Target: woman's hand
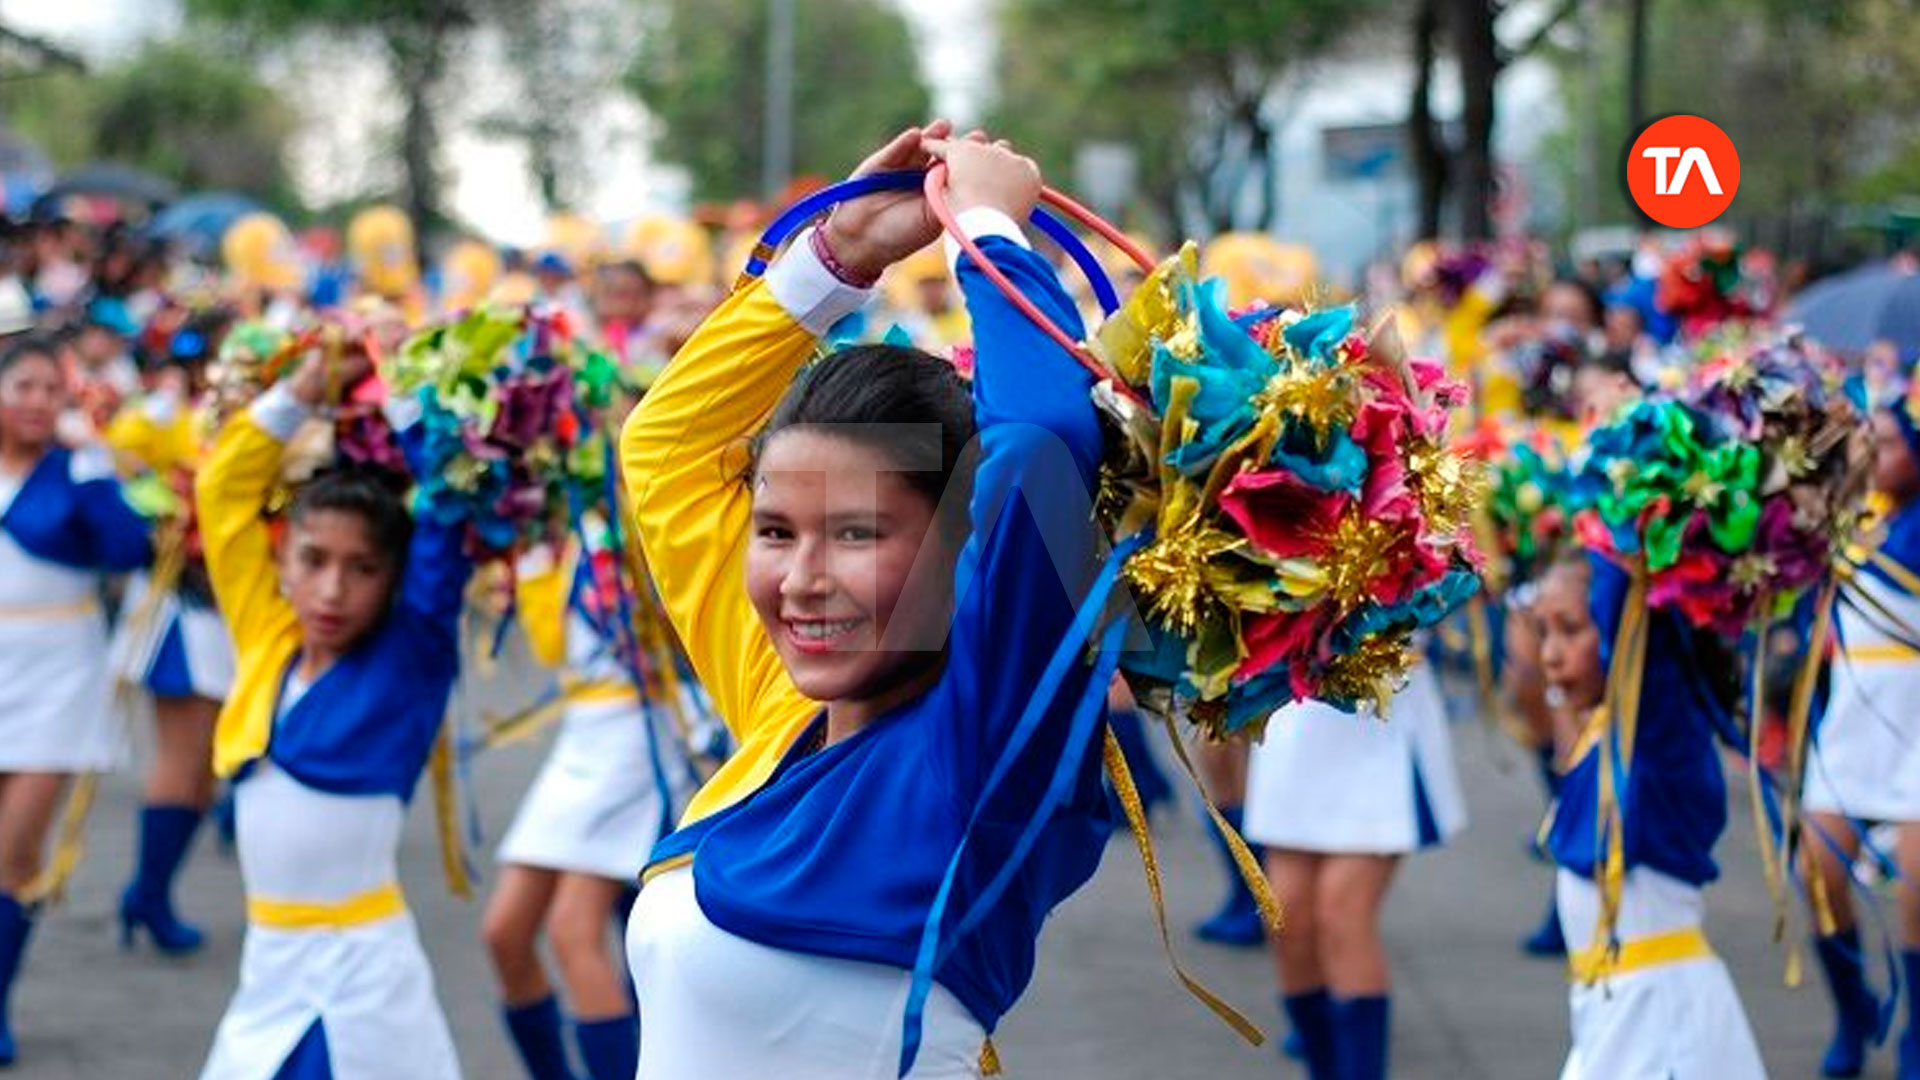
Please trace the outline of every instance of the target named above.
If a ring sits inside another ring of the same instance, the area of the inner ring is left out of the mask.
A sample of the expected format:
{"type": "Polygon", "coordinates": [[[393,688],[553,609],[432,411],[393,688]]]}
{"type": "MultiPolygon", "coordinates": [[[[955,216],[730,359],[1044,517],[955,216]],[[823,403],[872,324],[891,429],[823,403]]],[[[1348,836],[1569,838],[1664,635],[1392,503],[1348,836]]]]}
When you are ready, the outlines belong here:
{"type": "Polygon", "coordinates": [[[1039,199],[1042,187],[1041,172],[1034,161],[1017,153],[1004,141],[927,139],[925,144],[928,151],[946,162],[948,170],[949,207],[956,214],[972,208],[986,207],[1001,211],[1016,221],[1024,221],[1039,199]]]}
{"type": "Polygon", "coordinates": [[[322,344],[309,349],[298,369],[288,379],[289,391],[296,400],[310,410],[335,403],[343,397],[346,391],[368,376],[372,370],[372,362],[361,347],[351,345],[343,350],[332,350],[322,344]]]}
{"type": "MultiPolygon", "coordinates": [[[[853,273],[874,280],[889,266],[937,240],[941,230],[919,190],[878,193],[851,200],[836,207],[822,227],[825,240],[835,257],[853,273]]],[[[929,141],[950,139],[952,123],[937,119],[923,128],[915,127],[904,130],[861,163],[851,174],[856,177],[883,172],[929,168],[934,158],[926,148],[929,141]]]]}

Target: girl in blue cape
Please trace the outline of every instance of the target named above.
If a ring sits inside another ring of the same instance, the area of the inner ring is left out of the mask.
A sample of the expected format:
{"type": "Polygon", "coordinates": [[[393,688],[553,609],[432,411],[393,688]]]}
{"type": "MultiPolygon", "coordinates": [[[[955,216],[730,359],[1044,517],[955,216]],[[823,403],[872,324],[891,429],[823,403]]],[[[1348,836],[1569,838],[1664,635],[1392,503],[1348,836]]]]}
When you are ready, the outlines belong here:
{"type": "MultiPolygon", "coordinates": [[[[238,647],[237,676],[216,728],[214,768],[234,783],[239,862],[247,899],[247,927],[238,988],[220,1024],[201,1080],[459,1080],[460,1069],[424,951],[397,879],[397,855],[408,802],[436,744],[458,666],[457,625],[471,565],[463,553],[464,527],[411,519],[404,500],[405,480],[372,466],[326,469],[296,490],[277,546],[263,515],[289,440],[308,416],[323,407],[327,386],[353,387],[370,369],[364,356],[349,354],[335,366],[317,349],[296,372],[229,420],[196,478],[196,501],[214,596],[238,647]]],[[[388,409],[411,461],[422,430],[405,401],[388,409]]]]}
{"type": "Polygon", "coordinates": [[[61,368],[49,342],[24,334],[0,346],[0,1066],[14,1062],[15,1044],[7,1018],[8,998],[33,926],[34,887],[41,874],[45,839],[66,784],[73,774],[111,770],[125,757],[125,736],[111,709],[107,624],[99,599],[103,573],[128,573],[152,558],[146,523],[124,500],[109,452],[98,446],[71,451],[56,442],[56,427],[67,397],[61,368]]]}
{"type": "Polygon", "coordinates": [[[1920,976],[1920,832],[1920,713],[1913,705],[1920,694],[1920,653],[1913,650],[1912,628],[1920,625],[1920,595],[1914,575],[1920,574],[1920,434],[1905,400],[1875,414],[1874,488],[1889,504],[1882,537],[1853,584],[1868,601],[1841,603],[1834,613],[1838,645],[1832,666],[1829,704],[1816,730],[1804,780],[1803,802],[1810,824],[1803,846],[1811,868],[1822,876],[1825,914],[1832,932],[1816,938],[1816,950],[1836,1009],[1835,1033],[1822,1064],[1823,1076],[1857,1077],[1865,1065],[1868,1046],[1883,1036],[1881,1001],[1869,986],[1850,891],[1851,867],[1860,850],[1860,822],[1892,823],[1898,826],[1900,936],[1911,1018],[1899,1049],[1899,1078],[1920,1079],[1920,1009],[1911,990],[1920,976]]]}
{"type": "Polygon", "coordinates": [[[1599,556],[1575,553],[1556,562],[1541,581],[1535,608],[1549,704],[1554,709],[1565,774],[1548,833],[1548,848],[1559,866],[1558,909],[1568,949],[1572,1042],[1561,1080],[1758,1080],[1766,1075],[1733,982],[1705,938],[1703,887],[1718,876],[1711,850],[1727,824],[1727,795],[1715,735],[1728,729],[1728,651],[1669,612],[1651,609],[1637,725],[1628,768],[1603,769],[1602,756],[1610,752],[1614,709],[1603,702],[1615,639],[1629,602],[1628,574],[1599,556]],[[1617,915],[1603,928],[1610,843],[1617,834],[1621,852],[1617,915]],[[1618,797],[1620,831],[1603,838],[1603,788],[1618,797]]]}
{"type": "MultiPolygon", "coordinates": [[[[1110,828],[1095,739],[1118,643],[1050,667],[1100,563],[1090,503],[1103,440],[1089,395],[1092,377],[1003,296],[969,258],[956,273],[977,335],[972,394],[946,361],[906,347],[858,345],[815,359],[821,336],[864,302],[882,270],[939,237],[924,197],[914,191],[849,201],[791,246],[762,281],[736,292],[687,343],[627,423],[622,451],[636,524],[662,599],[699,676],[740,748],[696,796],[678,831],[657,846],[629,926],[628,950],[641,1010],[641,1077],[647,1080],[772,1076],[795,1080],[975,1077],[992,1060],[987,1038],[1029,985],[1043,920],[1094,873],[1110,828]]],[[[1003,145],[955,139],[942,123],[905,131],[864,163],[862,172],[922,168],[944,156],[957,223],[1021,292],[1076,337],[1082,324],[1049,263],[1031,251],[1019,227],[1040,193],[1038,168],[1003,145]]]]}

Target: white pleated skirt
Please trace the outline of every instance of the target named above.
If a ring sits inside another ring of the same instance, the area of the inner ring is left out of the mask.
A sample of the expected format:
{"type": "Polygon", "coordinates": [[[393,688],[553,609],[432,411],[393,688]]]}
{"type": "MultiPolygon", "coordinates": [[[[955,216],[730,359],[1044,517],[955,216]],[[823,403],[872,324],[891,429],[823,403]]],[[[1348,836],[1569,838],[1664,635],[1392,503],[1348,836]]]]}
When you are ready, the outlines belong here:
{"type": "Polygon", "coordinates": [[[131,576],[121,611],[121,620],[114,633],[110,661],[115,679],[123,685],[142,687],[163,695],[185,688],[194,696],[222,702],[230,693],[236,666],[233,643],[218,610],[184,602],[174,591],[153,598],[150,576],[143,572],[131,576]]]}
{"type": "Polygon", "coordinates": [[[668,829],[692,792],[694,779],[663,711],[644,709],[636,702],[585,702],[570,706],[546,761],[530,787],[497,853],[500,862],[633,882],[643,867],[654,844],[668,829]],[[659,756],[657,775],[649,743],[649,723],[659,756]],[[659,773],[665,775],[667,791],[661,790],[659,773]]]}
{"type": "MultiPolygon", "coordinates": [[[[1729,973],[1720,958],[1708,956],[1610,976],[1589,986],[1576,982],[1569,989],[1572,1043],[1560,1080],[1764,1080],[1766,1074],[1755,1039],[1729,973]]],[[[1629,871],[1623,889],[1616,935],[1624,942],[1700,926],[1704,907],[1700,889],[1641,866],[1629,871]]],[[[1593,943],[1599,915],[1599,894],[1593,882],[1563,869],[1557,877],[1557,905],[1569,950],[1576,952],[1593,943]]]]}
{"type": "Polygon", "coordinates": [[[1278,710],[1270,720],[1264,742],[1251,750],[1243,832],[1251,842],[1284,849],[1332,854],[1403,854],[1445,842],[1466,826],[1466,808],[1451,747],[1443,697],[1431,669],[1423,662],[1414,667],[1406,687],[1395,697],[1385,721],[1369,710],[1351,714],[1317,702],[1291,704],[1278,710]]]}

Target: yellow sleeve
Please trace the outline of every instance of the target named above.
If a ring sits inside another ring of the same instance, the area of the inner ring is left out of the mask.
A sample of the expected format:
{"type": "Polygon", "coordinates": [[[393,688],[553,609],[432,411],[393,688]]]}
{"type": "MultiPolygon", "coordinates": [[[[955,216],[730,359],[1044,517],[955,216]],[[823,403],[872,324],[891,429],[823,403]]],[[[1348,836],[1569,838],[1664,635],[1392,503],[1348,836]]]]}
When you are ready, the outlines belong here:
{"type": "Polygon", "coordinates": [[[205,559],[216,602],[236,645],[238,665],[234,687],[221,711],[215,750],[215,771],[224,777],[265,750],[281,673],[299,646],[299,629],[293,610],[281,595],[271,539],[261,513],[282,461],[284,445],[244,410],[228,421],[195,480],[195,498],[205,559]]]}
{"type": "Polygon", "coordinates": [[[816,336],[789,314],[764,280],[733,294],[689,339],[626,422],[621,439],[621,462],[633,523],[664,608],[699,678],[739,748],[696,798],[685,818],[692,821],[745,796],[761,784],[819,706],[795,690],[745,593],[744,562],[749,538],[751,496],[744,479],[746,441],[764,424],[794,375],[816,349],[816,336]]]}
{"type": "Polygon", "coordinates": [[[558,668],[568,659],[566,651],[569,593],[574,571],[573,544],[531,573],[525,568],[515,577],[515,609],[534,659],[545,668],[558,668]]]}
{"type": "Polygon", "coordinates": [[[138,403],[117,413],[103,434],[103,439],[112,451],[123,473],[128,475],[145,470],[165,474],[177,469],[191,468],[194,454],[191,419],[184,411],[171,422],[159,423],[138,403]]]}

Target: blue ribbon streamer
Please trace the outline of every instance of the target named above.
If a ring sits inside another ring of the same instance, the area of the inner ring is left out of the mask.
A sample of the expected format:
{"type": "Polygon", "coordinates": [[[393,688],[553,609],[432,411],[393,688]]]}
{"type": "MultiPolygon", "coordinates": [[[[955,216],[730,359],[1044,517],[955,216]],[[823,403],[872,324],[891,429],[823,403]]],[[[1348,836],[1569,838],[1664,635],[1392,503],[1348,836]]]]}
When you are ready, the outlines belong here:
{"type": "MultiPolygon", "coordinates": [[[[1082,660],[1082,650],[1093,633],[1126,559],[1151,539],[1145,529],[1114,546],[1043,673],[977,798],[968,825],[952,856],[922,930],[906,1006],[899,1076],[904,1077],[911,1071],[922,1041],[924,1012],[936,972],[965,931],[942,937],[941,928],[974,828],[982,812],[1048,716],[1066,678],[1082,660]]],[[[1092,677],[1073,714],[1069,747],[1032,818],[1028,822],[1005,865],[965,915],[961,926],[970,931],[1004,890],[1050,818],[1059,794],[1072,781],[1081,754],[1074,747],[1087,741],[1093,721],[1104,714],[1088,705],[1104,703],[1108,682],[1116,667],[1128,622],[1115,618],[1102,635],[1092,677]]]]}
{"type": "MultiPolygon", "coordinates": [[[[859,176],[828,186],[796,202],[777,217],[762,234],[742,273],[751,278],[765,274],[769,262],[758,253],[777,251],[795,232],[839,203],[880,192],[917,191],[925,185],[925,171],[902,170],[859,176]]],[[[1059,244],[1086,277],[1103,312],[1111,314],[1121,306],[1116,290],[1097,257],[1062,220],[1042,207],[1034,207],[1030,220],[1040,231],[1059,244]]]]}

